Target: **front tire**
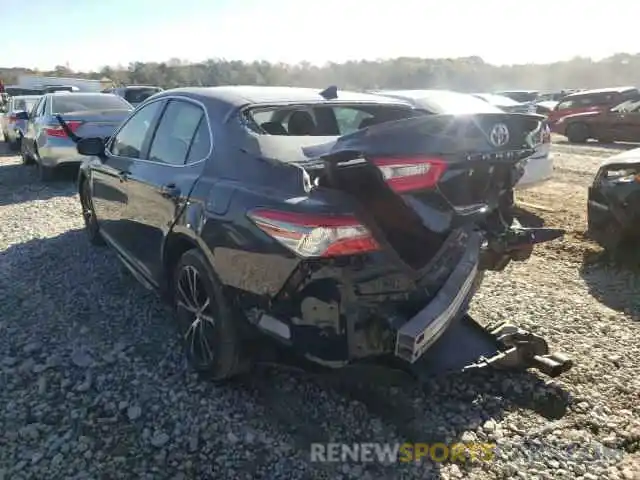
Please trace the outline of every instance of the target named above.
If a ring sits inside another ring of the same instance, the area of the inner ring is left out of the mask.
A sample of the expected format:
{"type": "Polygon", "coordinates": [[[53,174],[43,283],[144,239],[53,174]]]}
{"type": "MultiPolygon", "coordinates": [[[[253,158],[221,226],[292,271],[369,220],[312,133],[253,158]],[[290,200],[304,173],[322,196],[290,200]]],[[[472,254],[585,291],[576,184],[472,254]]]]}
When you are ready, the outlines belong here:
{"type": "Polygon", "coordinates": [[[566,135],[569,141],[573,143],[586,143],[590,136],[589,128],[586,124],[582,123],[572,123],[567,127],[566,131],[566,135]]]}
{"type": "Polygon", "coordinates": [[[240,319],[235,316],[225,296],[220,282],[205,256],[198,249],[192,249],[183,254],[173,272],[172,291],[179,331],[181,335],[187,359],[192,368],[199,373],[203,374],[215,381],[223,381],[246,371],[248,364],[242,352],[243,348],[239,325],[240,319]]]}
{"type": "Polygon", "coordinates": [[[101,246],[105,244],[105,242],[99,230],[99,226],[91,197],[91,191],[89,181],[85,179],[82,183],[80,198],[82,209],[83,217],[85,224],[85,230],[90,242],[92,245],[101,246]]]}

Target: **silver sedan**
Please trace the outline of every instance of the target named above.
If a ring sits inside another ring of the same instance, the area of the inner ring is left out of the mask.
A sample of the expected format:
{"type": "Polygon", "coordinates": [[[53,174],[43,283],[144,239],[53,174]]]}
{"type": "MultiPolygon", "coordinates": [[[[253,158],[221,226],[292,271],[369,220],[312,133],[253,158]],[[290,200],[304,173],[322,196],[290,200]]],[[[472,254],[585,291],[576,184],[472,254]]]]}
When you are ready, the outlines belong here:
{"type": "Polygon", "coordinates": [[[39,168],[40,178],[45,181],[52,177],[56,168],[63,164],[80,164],[83,158],[76,151],[75,143],[59,123],[57,116],[61,117],[68,126],[72,133],[81,137],[109,137],[113,132],[129,115],[134,107],[118,95],[98,93],[56,92],[43,95],[30,112],[20,112],[19,117],[27,121],[26,129],[21,145],[21,155],[25,164],[35,163],[39,168]]]}

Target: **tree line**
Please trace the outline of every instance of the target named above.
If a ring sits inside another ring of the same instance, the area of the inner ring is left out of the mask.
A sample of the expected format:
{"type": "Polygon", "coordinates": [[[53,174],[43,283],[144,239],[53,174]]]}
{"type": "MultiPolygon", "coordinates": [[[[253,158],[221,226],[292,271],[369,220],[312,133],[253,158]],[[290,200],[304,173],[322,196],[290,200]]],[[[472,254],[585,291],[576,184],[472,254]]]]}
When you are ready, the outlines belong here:
{"type": "Polygon", "coordinates": [[[0,69],[0,78],[8,85],[16,82],[18,75],[24,73],[97,79],[109,78],[118,85],[149,84],[169,88],[181,86],[210,86],[240,84],[306,86],[319,88],[334,84],[343,89],[386,89],[439,88],[463,91],[492,91],[504,89],[530,89],[553,91],[568,88],[595,88],[611,86],[635,85],[640,76],[640,54],[618,54],[596,62],[589,58],[577,57],[571,60],[546,64],[534,64],[499,66],[486,63],[479,57],[439,59],[400,57],[388,60],[364,60],[318,66],[303,62],[295,65],[262,61],[248,62],[220,59],[212,59],[198,63],[188,62],[178,59],[155,63],[134,62],[126,66],[106,66],[98,71],[76,72],[64,66],[58,66],[52,71],[40,71],[17,67],[0,69]]]}

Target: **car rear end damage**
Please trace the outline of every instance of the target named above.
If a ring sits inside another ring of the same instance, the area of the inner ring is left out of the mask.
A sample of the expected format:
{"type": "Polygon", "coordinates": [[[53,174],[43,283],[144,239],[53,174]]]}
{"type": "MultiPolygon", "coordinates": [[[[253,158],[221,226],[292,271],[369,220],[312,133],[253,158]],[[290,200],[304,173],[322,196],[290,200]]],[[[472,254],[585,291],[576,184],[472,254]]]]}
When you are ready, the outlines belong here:
{"type": "MultiPolygon", "coordinates": [[[[500,113],[462,116],[438,115],[418,115],[369,127],[344,136],[302,148],[303,156],[285,167],[299,169],[299,180],[306,193],[295,201],[252,209],[247,219],[280,248],[282,255],[290,260],[286,280],[263,305],[255,303],[248,316],[255,325],[315,362],[334,367],[370,357],[393,359],[407,366],[417,364],[454,323],[461,322],[485,270],[501,270],[511,261],[529,258],[534,244],[562,236],[562,231],[550,229],[522,229],[510,217],[514,186],[521,177],[526,160],[531,155],[543,125],[539,116],[500,113]]],[[[485,363],[505,365],[515,357],[495,337],[489,352],[484,346],[482,356],[508,358],[485,363]]],[[[478,363],[462,351],[454,369],[478,363]]],[[[520,365],[536,367],[536,362],[523,353],[520,365]]],[[[569,360],[552,372],[558,373],[571,367],[569,360]]],[[[486,344],[487,331],[477,338],[480,346],[486,344]]],[[[258,285],[245,285],[245,289],[258,291],[258,285]]],[[[279,276],[274,262],[272,279],[279,276]]],[[[536,355],[549,353],[538,348],[536,355]]],[[[473,329],[464,329],[473,338],[473,329]]]]}

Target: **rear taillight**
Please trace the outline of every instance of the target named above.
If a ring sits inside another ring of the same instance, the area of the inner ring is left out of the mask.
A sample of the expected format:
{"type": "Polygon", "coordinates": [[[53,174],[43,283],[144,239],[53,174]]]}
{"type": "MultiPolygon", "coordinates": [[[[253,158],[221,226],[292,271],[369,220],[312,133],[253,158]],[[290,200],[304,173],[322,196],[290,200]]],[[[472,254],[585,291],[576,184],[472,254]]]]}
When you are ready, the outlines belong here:
{"type": "Polygon", "coordinates": [[[380,170],[388,185],[395,191],[399,193],[422,189],[432,188],[436,185],[442,175],[446,171],[447,165],[442,159],[426,158],[375,158],[371,160],[380,170]]]}
{"type": "Polygon", "coordinates": [[[10,116],[9,114],[8,121],[11,122],[16,122],[17,120],[17,116],[13,114],[11,114],[10,116]]]}
{"type": "Polygon", "coordinates": [[[304,257],[333,257],[337,256],[359,254],[378,250],[379,246],[367,228],[353,216],[310,215],[266,209],[257,209],[250,212],[248,216],[261,230],[298,255],[304,257]]]}
{"type": "MultiPolygon", "coordinates": [[[[44,131],[47,136],[54,137],[67,137],[66,133],[63,129],[61,125],[57,124],[58,125],[48,125],[44,127],[44,131]]],[[[68,121],[66,123],[71,131],[75,133],[75,132],[83,122],[79,121],[68,121]]]]}

